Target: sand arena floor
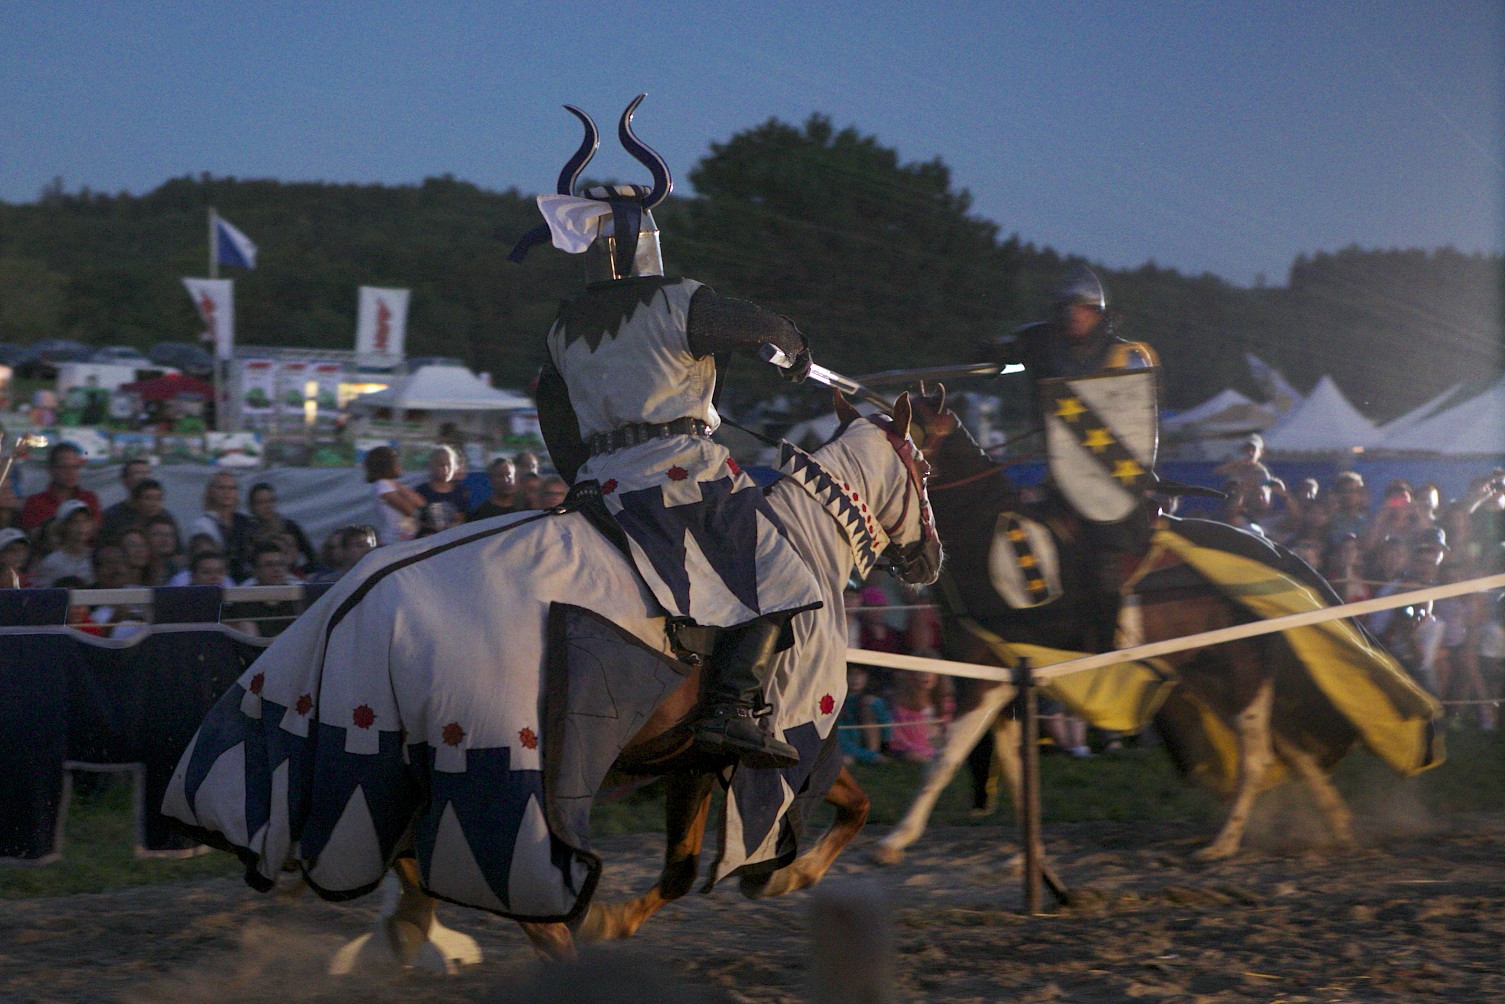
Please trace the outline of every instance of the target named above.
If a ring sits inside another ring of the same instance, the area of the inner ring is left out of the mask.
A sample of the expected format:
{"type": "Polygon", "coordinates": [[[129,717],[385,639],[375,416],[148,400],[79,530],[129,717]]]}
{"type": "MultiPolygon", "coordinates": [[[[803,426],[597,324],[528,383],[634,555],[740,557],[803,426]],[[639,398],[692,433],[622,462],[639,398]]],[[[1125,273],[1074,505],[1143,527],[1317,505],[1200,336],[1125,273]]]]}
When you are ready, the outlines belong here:
{"type": "MultiPolygon", "coordinates": [[[[1047,827],[1046,841],[1055,868],[1076,893],[1076,904],[1047,917],[1023,918],[1019,880],[1003,868],[1014,846],[997,842],[1010,828],[941,828],[926,835],[901,866],[880,870],[863,853],[882,830],[863,834],[827,881],[879,883],[892,903],[896,946],[895,1001],[1158,1001],[1233,1002],[1505,1000],[1505,814],[1451,816],[1440,822],[1363,825],[1365,850],[1330,853],[1303,849],[1278,827],[1253,835],[1252,848],[1230,861],[1203,866],[1189,856],[1211,833],[1182,825],[1091,824],[1047,827]]],[[[337,979],[323,975],[324,964],[339,944],[365,931],[377,912],[374,896],[347,905],[261,895],[228,878],[0,904],[0,1001],[263,1002],[649,1001],[664,1004],[678,1000],[795,1001],[808,999],[810,893],[767,902],[746,902],[732,885],[670,905],[633,941],[586,948],[581,968],[542,967],[515,925],[477,912],[445,907],[441,917],[480,940],[487,959],[456,977],[392,971],[337,979]]],[[[607,867],[601,895],[616,898],[651,884],[660,852],[651,836],[601,840],[607,867]]]]}

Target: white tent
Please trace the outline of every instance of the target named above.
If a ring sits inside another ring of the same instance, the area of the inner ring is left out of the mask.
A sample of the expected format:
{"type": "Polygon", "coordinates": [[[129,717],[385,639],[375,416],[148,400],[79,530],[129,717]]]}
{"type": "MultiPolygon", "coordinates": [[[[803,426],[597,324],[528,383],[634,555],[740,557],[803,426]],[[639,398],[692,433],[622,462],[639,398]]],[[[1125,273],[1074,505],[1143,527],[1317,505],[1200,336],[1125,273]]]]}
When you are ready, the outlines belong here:
{"type": "Polygon", "coordinates": [[[1465,384],[1460,381],[1424,403],[1380,426],[1378,431],[1381,438],[1379,445],[1384,446],[1388,445],[1385,441],[1398,436],[1436,414],[1441,406],[1455,395],[1465,384]]]}
{"type": "Polygon", "coordinates": [[[1266,449],[1272,452],[1344,452],[1373,445],[1379,437],[1375,426],[1349,403],[1330,376],[1324,375],[1303,401],[1264,434],[1266,449]]]}
{"type": "Polygon", "coordinates": [[[1421,451],[1449,455],[1505,455],[1505,376],[1485,390],[1464,402],[1421,421],[1385,439],[1381,445],[1386,449],[1401,451],[1421,451]]]}
{"type": "Polygon", "coordinates": [[[400,411],[450,412],[463,411],[512,411],[533,409],[533,400],[514,392],[492,388],[465,367],[435,365],[422,367],[387,389],[360,396],[351,402],[351,408],[363,411],[384,408],[400,411]]]}
{"type": "Polygon", "coordinates": [[[1267,428],[1274,420],[1274,412],[1269,407],[1257,404],[1237,390],[1225,389],[1202,403],[1166,419],[1161,426],[1164,433],[1183,433],[1217,438],[1241,435],[1267,428]]]}
{"type": "Polygon", "coordinates": [[[1282,373],[1255,355],[1245,352],[1244,357],[1251,375],[1267,397],[1266,405],[1277,417],[1282,419],[1301,405],[1304,397],[1291,386],[1282,373]]]}

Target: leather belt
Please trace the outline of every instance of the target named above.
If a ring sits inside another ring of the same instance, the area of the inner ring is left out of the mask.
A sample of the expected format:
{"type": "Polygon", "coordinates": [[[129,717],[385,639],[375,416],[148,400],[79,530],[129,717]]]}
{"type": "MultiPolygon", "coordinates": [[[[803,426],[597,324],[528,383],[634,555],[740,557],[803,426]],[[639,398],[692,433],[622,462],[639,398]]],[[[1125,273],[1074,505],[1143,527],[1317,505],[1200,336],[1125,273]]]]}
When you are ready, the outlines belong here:
{"type": "Polygon", "coordinates": [[[609,432],[591,436],[585,441],[591,455],[596,456],[613,452],[649,441],[677,436],[709,437],[712,433],[708,423],[698,419],[682,418],[665,423],[632,423],[609,432]]]}

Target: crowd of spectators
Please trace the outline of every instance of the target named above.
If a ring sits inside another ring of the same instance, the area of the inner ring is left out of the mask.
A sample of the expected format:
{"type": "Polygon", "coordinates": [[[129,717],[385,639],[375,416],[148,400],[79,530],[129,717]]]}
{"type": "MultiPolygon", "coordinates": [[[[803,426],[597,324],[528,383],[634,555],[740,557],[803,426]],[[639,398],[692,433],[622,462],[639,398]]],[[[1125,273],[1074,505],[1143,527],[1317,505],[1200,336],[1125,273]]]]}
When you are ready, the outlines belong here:
{"type": "MultiPolygon", "coordinates": [[[[280,513],[275,486],[257,481],[245,493],[234,471],[216,471],[205,485],[201,514],[183,528],[168,510],[165,486],[152,477],[152,462],[141,457],[125,461],[119,472],[125,499],[103,510],[96,495],[78,484],[85,459],[77,447],[64,443],[53,447],[47,455],[47,486],[21,500],[9,476],[0,481],[0,588],[69,588],[74,590],[199,585],[223,587],[335,582],[375,547],[440,532],[473,520],[562,503],[568,488],[558,476],[540,474],[538,458],[532,452],[494,461],[487,473],[493,493],[477,506],[466,489],[464,456],[450,445],[437,445],[427,460],[427,479],[415,487],[402,483],[400,457],[390,446],[372,450],[365,459],[366,479],[374,491],[371,511],[350,514],[358,520],[329,533],[317,551],[298,522],[280,513]]],[[[301,609],[300,601],[288,599],[226,604],[222,621],[247,633],[270,637],[285,629],[301,609]]],[[[126,638],[148,621],[148,610],[113,604],[75,604],[67,623],[88,634],[126,638]]]]}
{"type": "MultiPolygon", "coordinates": [[[[1435,483],[1414,484],[1397,478],[1384,484],[1374,505],[1373,490],[1356,471],[1341,472],[1326,486],[1307,478],[1291,489],[1262,465],[1256,436],[1242,457],[1217,469],[1227,478],[1220,519],[1287,546],[1326,579],[1345,602],[1356,602],[1505,572],[1505,469],[1496,469],[1475,479],[1465,492],[1450,500],[1435,483]]],[[[1369,614],[1364,624],[1419,682],[1459,715],[1490,729],[1496,726],[1505,677],[1505,617],[1499,592],[1476,593],[1369,614]]]]}
{"type": "MultiPolygon", "coordinates": [[[[479,519],[559,505],[568,491],[561,477],[542,473],[534,453],[494,459],[485,471],[490,495],[477,505],[466,488],[464,455],[445,444],[430,453],[425,479],[414,487],[403,482],[399,452],[389,447],[374,448],[365,458],[365,477],[372,490],[372,515],[332,531],[317,551],[297,522],[279,513],[275,487],[259,481],[243,496],[238,477],[218,470],[206,484],[201,515],[180,529],[149,461],[132,458],[119,470],[124,499],[102,511],[97,497],[78,483],[84,459],[78,448],[61,443],[47,455],[47,486],[21,500],[8,479],[0,482],[0,587],[113,588],[193,584],[223,586],[335,581],[375,547],[436,533],[479,519]]],[[[1237,457],[1216,469],[1226,495],[1217,518],[1285,545],[1325,577],[1343,601],[1356,601],[1505,572],[1505,469],[1481,476],[1458,498],[1447,498],[1435,483],[1387,482],[1373,505],[1371,488],[1357,472],[1341,472],[1326,486],[1308,477],[1290,488],[1266,467],[1260,437],[1251,436],[1237,457]]],[[[1505,682],[1505,618],[1498,593],[1472,594],[1370,614],[1365,625],[1426,689],[1483,727],[1495,727],[1505,682]]],[[[840,724],[842,749],[850,762],[929,761],[938,749],[955,706],[949,677],[853,666],[840,724]]],[[[902,605],[876,580],[846,592],[852,646],[870,650],[934,656],[941,647],[938,619],[928,595],[902,605]]],[[[253,633],[276,634],[296,615],[297,605],[279,601],[227,607],[225,621],[253,633]]],[[[92,633],[122,637],[144,621],[144,612],[111,606],[75,610],[70,623],[92,633]]],[[[1080,756],[1088,753],[1083,724],[1048,708],[1044,726],[1055,745],[1080,756]]]]}

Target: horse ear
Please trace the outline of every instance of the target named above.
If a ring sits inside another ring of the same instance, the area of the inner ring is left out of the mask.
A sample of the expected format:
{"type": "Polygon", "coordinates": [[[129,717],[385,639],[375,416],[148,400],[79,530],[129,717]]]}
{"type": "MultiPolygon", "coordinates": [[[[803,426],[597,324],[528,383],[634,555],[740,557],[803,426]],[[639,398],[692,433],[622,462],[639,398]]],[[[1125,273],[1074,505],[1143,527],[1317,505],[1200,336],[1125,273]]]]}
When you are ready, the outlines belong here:
{"type": "Polygon", "coordinates": [[[859,413],[840,390],[833,390],[834,408],[838,419],[841,424],[847,424],[861,417],[859,413]]]}
{"type": "Polygon", "coordinates": [[[900,394],[893,407],[893,417],[894,433],[903,438],[908,437],[912,418],[912,409],[909,395],[907,391],[900,394]]]}

